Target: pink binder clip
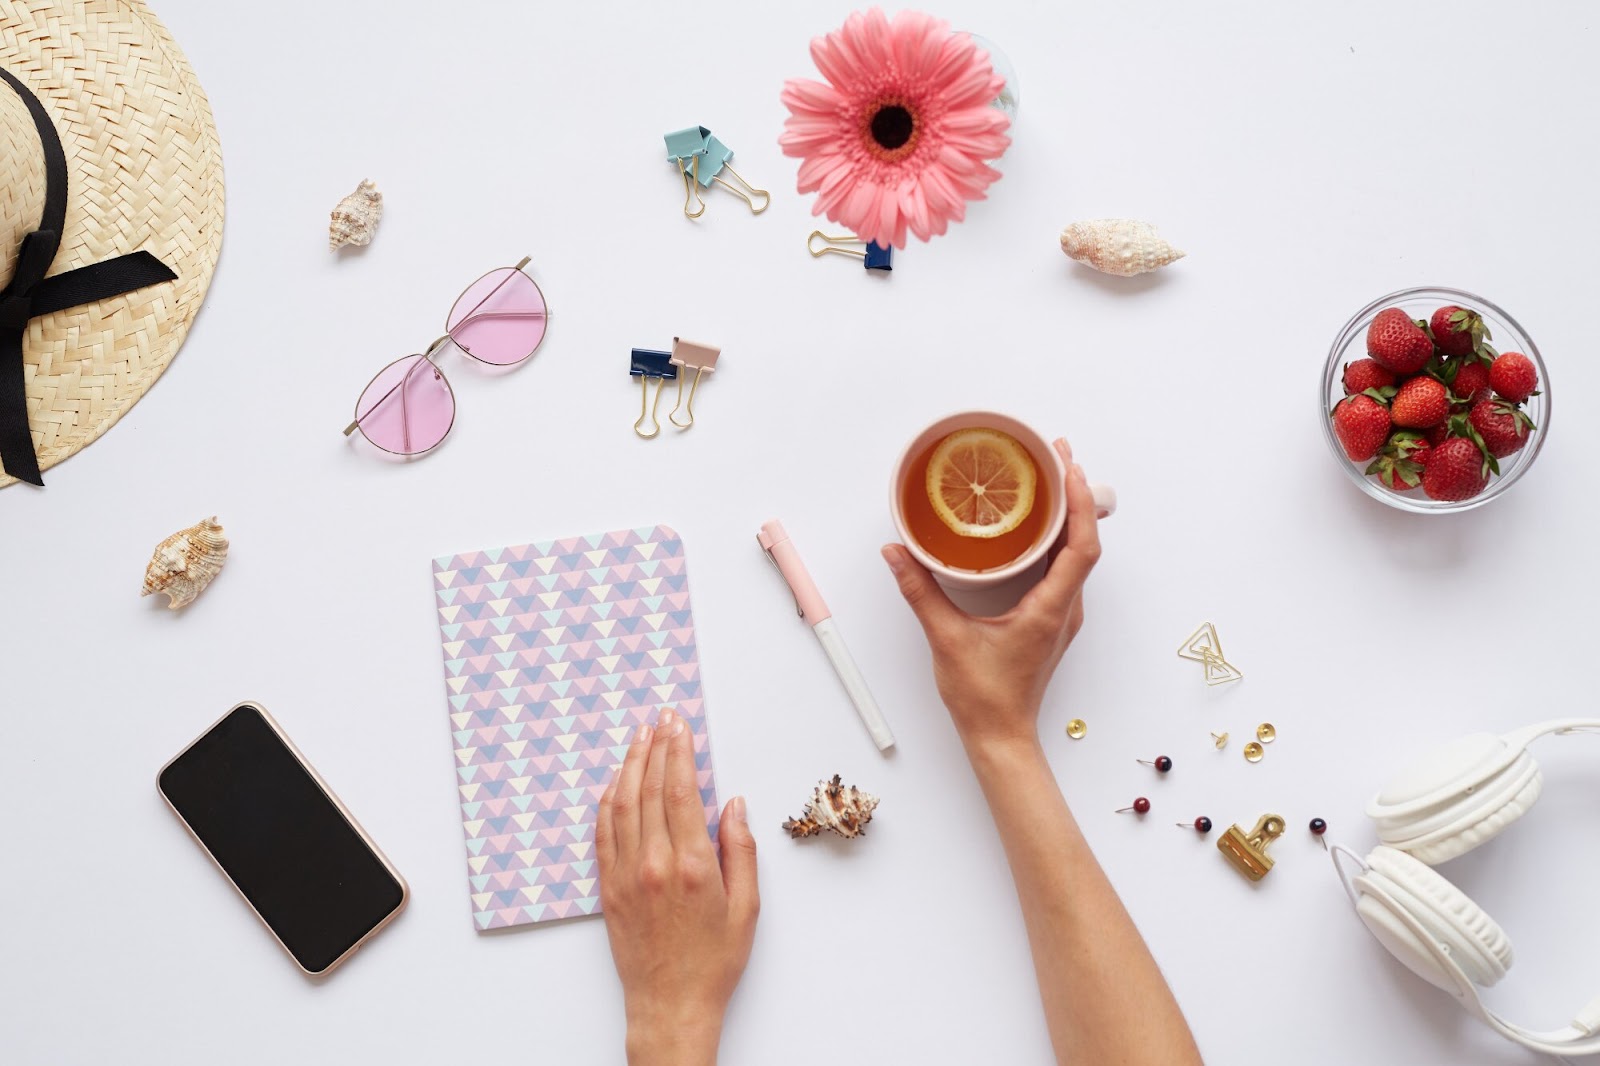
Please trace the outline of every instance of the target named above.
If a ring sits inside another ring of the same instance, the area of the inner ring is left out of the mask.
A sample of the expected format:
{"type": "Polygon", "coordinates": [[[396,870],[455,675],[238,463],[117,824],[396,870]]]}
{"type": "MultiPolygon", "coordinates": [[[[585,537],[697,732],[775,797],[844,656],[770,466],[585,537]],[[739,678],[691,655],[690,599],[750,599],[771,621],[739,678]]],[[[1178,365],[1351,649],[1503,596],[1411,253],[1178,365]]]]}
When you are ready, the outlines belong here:
{"type": "Polygon", "coordinates": [[[686,430],[694,425],[693,401],[701,378],[705,373],[713,371],[720,355],[720,348],[688,341],[675,336],[671,354],[671,363],[685,370],[694,368],[696,372],[690,387],[686,404],[683,395],[683,381],[685,373],[678,373],[677,400],[668,420],[680,430],[686,430]],[[687,422],[680,422],[677,416],[680,407],[684,409],[688,418],[687,422]]]}

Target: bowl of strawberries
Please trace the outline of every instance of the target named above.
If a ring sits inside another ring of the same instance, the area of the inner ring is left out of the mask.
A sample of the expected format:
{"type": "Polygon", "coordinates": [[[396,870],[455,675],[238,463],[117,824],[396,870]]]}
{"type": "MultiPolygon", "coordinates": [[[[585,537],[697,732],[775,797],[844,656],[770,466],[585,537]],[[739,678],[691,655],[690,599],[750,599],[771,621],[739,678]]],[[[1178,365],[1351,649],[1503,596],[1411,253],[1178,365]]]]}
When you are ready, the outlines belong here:
{"type": "Polygon", "coordinates": [[[1389,294],[1361,309],[1340,331],[1327,358],[1319,401],[1327,441],[1338,463],[1361,489],[1389,506],[1417,513],[1456,512],[1480,506],[1508,490],[1534,462],[1549,428],[1550,402],[1546,369],[1532,339],[1507,312],[1477,295],[1449,288],[1413,288],[1389,294]]]}

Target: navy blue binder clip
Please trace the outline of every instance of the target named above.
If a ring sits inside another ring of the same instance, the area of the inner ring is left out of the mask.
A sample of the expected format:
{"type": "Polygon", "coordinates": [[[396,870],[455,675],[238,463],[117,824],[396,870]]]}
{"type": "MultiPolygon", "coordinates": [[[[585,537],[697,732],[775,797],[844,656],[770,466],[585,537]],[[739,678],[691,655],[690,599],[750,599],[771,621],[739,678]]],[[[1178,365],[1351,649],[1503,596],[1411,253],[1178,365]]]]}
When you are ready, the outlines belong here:
{"type": "Polygon", "coordinates": [[[817,229],[808,236],[807,247],[810,254],[815,258],[831,253],[861,258],[865,269],[871,271],[892,272],[892,249],[864,241],[852,235],[829,236],[817,229]],[[854,248],[849,245],[863,245],[865,248],[854,248]]]}
{"type": "Polygon", "coordinates": [[[679,369],[673,364],[670,352],[633,348],[631,352],[630,375],[639,379],[641,386],[641,412],[633,427],[636,434],[645,439],[651,439],[658,435],[662,428],[656,413],[665,381],[677,379],[679,369]],[[650,400],[649,382],[652,378],[657,381],[654,402],[650,400]],[[653,428],[645,430],[647,417],[653,428]]]}

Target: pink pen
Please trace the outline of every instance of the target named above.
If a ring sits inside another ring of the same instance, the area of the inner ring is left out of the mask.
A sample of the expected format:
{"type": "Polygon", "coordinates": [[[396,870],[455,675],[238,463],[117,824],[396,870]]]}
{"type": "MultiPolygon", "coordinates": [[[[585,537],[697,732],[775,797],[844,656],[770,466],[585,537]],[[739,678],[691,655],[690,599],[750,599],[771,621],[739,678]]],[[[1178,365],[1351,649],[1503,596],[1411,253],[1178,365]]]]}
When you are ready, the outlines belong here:
{"type": "Polygon", "coordinates": [[[788,535],[779,521],[773,520],[764,524],[757,536],[757,541],[783,577],[793,594],[798,612],[812,627],[823,649],[878,749],[883,752],[894,745],[894,737],[856,664],[849,652],[816,585],[806,569],[788,535]]]}

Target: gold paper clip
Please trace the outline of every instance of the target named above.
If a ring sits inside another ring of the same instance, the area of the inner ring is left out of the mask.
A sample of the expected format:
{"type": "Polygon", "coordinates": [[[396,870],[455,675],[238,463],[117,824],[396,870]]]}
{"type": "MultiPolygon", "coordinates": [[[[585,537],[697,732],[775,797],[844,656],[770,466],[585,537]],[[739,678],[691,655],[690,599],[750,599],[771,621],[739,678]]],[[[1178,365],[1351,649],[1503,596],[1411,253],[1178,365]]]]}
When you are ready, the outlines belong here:
{"type": "Polygon", "coordinates": [[[1243,673],[1225,659],[1218,634],[1212,622],[1205,622],[1182,643],[1177,652],[1179,657],[1201,663],[1205,669],[1205,682],[1209,687],[1243,679],[1243,673]]]}
{"type": "Polygon", "coordinates": [[[1268,846],[1284,832],[1286,824],[1281,816],[1274,814],[1264,814],[1257,822],[1250,834],[1246,835],[1237,824],[1232,825],[1218,841],[1218,849],[1239,872],[1252,881],[1260,881],[1270,870],[1274,863],[1266,853],[1268,846]]]}
{"type": "Polygon", "coordinates": [[[830,253],[860,258],[866,271],[892,272],[892,249],[883,247],[853,235],[830,236],[819,230],[813,230],[807,238],[807,250],[814,259],[830,253]],[[860,244],[863,248],[847,247],[860,244]]]}
{"type": "Polygon", "coordinates": [[[661,427],[657,412],[665,381],[677,377],[677,368],[671,363],[671,353],[640,349],[631,349],[630,375],[639,378],[641,386],[641,412],[633,426],[635,434],[645,439],[652,439],[660,433],[661,427]],[[657,380],[654,403],[650,401],[649,382],[652,378],[657,380]],[[645,429],[647,417],[653,428],[645,429]]]}
{"type": "Polygon", "coordinates": [[[671,363],[683,371],[677,374],[677,401],[669,416],[669,421],[680,430],[691,428],[695,421],[693,405],[698,386],[703,375],[714,370],[720,354],[720,348],[688,341],[675,337],[670,358],[671,363]],[[691,368],[697,370],[690,387],[686,406],[683,394],[683,382],[686,370],[691,368]],[[688,422],[680,422],[677,416],[680,407],[686,411],[688,422]]]}

